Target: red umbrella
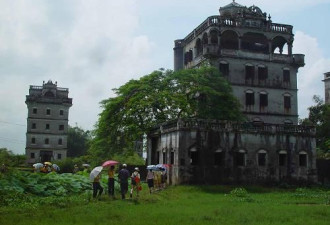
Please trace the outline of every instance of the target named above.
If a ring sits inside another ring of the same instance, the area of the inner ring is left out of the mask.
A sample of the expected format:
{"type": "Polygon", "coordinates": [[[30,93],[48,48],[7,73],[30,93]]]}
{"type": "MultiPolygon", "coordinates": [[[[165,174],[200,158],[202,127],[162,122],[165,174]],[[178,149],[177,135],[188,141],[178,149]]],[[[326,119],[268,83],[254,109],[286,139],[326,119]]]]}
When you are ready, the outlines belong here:
{"type": "Polygon", "coordinates": [[[105,161],[102,165],[104,167],[115,165],[119,163],[119,162],[112,160],[107,160],[109,161],[105,161]]]}

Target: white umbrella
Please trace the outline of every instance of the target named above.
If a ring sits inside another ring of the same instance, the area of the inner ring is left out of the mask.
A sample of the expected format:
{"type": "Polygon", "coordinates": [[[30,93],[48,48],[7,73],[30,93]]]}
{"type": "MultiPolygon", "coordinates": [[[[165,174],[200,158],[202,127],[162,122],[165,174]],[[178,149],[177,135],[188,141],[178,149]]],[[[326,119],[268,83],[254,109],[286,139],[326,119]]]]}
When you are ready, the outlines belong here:
{"type": "Polygon", "coordinates": [[[90,179],[93,180],[94,180],[95,177],[102,171],[103,167],[101,166],[97,166],[99,167],[95,167],[91,172],[90,175],[90,179]]]}
{"type": "Polygon", "coordinates": [[[35,163],[37,164],[33,164],[33,166],[35,169],[39,169],[44,166],[42,163],[35,163]]]}

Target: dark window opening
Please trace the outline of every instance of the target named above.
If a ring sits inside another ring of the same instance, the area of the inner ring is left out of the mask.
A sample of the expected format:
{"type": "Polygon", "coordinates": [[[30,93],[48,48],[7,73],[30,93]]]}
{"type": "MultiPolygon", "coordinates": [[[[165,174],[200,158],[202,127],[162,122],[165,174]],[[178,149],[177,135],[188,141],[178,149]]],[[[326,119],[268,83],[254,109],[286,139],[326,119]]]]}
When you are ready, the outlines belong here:
{"type": "Polygon", "coordinates": [[[58,159],[62,159],[62,154],[58,154],[57,157],[58,159]]]}
{"type": "Polygon", "coordinates": [[[227,63],[220,63],[219,65],[219,69],[223,76],[228,76],[229,74],[229,64],[227,63]]]}
{"type": "Polygon", "coordinates": [[[49,144],[49,139],[47,137],[44,142],[45,144],[49,144]]]}
{"type": "Polygon", "coordinates": [[[268,106],[268,95],[266,94],[260,94],[260,106],[261,108],[264,107],[268,106]]]}
{"type": "Polygon", "coordinates": [[[302,167],[306,167],[307,165],[307,154],[299,154],[299,166],[302,167]]]}
{"type": "Polygon", "coordinates": [[[64,130],[64,125],[59,125],[59,130],[64,130]]]}
{"type": "Polygon", "coordinates": [[[163,152],[163,164],[166,164],[167,162],[166,152],[163,152]]]}
{"type": "Polygon", "coordinates": [[[35,157],[35,153],[31,153],[30,156],[30,158],[34,159],[35,157]]]}
{"type": "Polygon", "coordinates": [[[190,164],[193,165],[198,165],[198,152],[196,151],[191,151],[190,154],[190,164]]]}
{"type": "Polygon", "coordinates": [[[46,124],[46,128],[44,129],[49,130],[50,129],[50,125],[48,124],[46,124]]]}
{"type": "Polygon", "coordinates": [[[283,82],[288,83],[290,83],[290,71],[288,70],[283,70],[283,82]]]}
{"type": "Polygon", "coordinates": [[[36,129],[36,123],[32,123],[32,129],[36,129]]]}
{"type": "Polygon", "coordinates": [[[214,30],[213,29],[210,33],[211,38],[210,42],[211,40],[211,44],[218,44],[218,32],[214,30]]]}
{"type": "Polygon", "coordinates": [[[63,116],[64,115],[64,111],[62,110],[60,110],[60,115],[63,116]]]}
{"type": "Polygon", "coordinates": [[[157,150],[156,155],[156,164],[159,164],[160,160],[159,157],[160,159],[160,154],[157,150]]]}
{"type": "Polygon", "coordinates": [[[246,93],[246,104],[247,106],[254,105],[254,93],[246,93]]]}
{"type": "Polygon", "coordinates": [[[287,159],[287,155],[285,154],[279,154],[279,166],[285,166],[286,164],[287,159]]]}
{"type": "Polygon", "coordinates": [[[46,115],[50,115],[51,113],[50,109],[47,109],[46,111],[46,115]]]}
{"type": "Polygon", "coordinates": [[[33,114],[37,114],[37,108],[33,108],[33,114]]]}
{"type": "Polygon", "coordinates": [[[203,35],[203,44],[208,44],[208,37],[206,33],[203,35]]]}
{"type": "Polygon", "coordinates": [[[214,165],[223,165],[224,157],[224,153],[222,152],[215,152],[214,155],[214,165]]]}
{"type": "Polygon", "coordinates": [[[32,144],[35,144],[36,143],[36,139],[34,138],[32,138],[31,141],[32,144]]]}
{"type": "Polygon", "coordinates": [[[246,65],[245,70],[245,79],[248,80],[253,80],[254,78],[254,66],[252,66],[246,65]]]}
{"type": "Polygon", "coordinates": [[[196,42],[196,47],[195,45],[196,51],[196,56],[198,56],[202,54],[203,50],[202,44],[200,39],[199,38],[196,42]]]}
{"type": "Polygon", "coordinates": [[[290,109],[291,107],[291,100],[290,96],[284,96],[284,108],[286,109],[290,109]]]}
{"type": "Polygon", "coordinates": [[[58,145],[62,145],[62,139],[60,139],[62,138],[58,139],[58,145]]]}
{"type": "Polygon", "coordinates": [[[170,158],[171,162],[169,163],[174,164],[174,152],[172,150],[171,155],[171,160],[170,158]]]}
{"type": "Polygon", "coordinates": [[[266,166],[266,153],[258,153],[258,165],[261,166],[266,166]]]}
{"type": "Polygon", "coordinates": [[[236,166],[245,166],[245,153],[241,152],[237,152],[236,155],[236,166]]]}
{"type": "Polygon", "coordinates": [[[268,69],[265,67],[258,67],[258,79],[261,80],[266,80],[268,76],[268,69]]]}

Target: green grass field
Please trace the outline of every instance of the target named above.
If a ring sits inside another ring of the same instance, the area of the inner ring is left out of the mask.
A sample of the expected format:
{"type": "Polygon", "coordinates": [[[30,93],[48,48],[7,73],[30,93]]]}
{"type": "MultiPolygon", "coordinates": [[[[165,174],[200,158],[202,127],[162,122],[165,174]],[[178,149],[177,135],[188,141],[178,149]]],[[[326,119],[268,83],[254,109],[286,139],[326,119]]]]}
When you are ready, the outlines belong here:
{"type": "Polygon", "coordinates": [[[174,186],[150,195],[145,185],[139,198],[121,200],[117,194],[118,199],[113,200],[104,194],[100,200],[91,200],[91,190],[79,196],[53,197],[45,201],[46,197],[37,197],[43,199],[37,204],[0,207],[0,225],[34,225],[45,224],[49,225],[76,224],[90,224],[95,225],[100,224],[157,224],[161,225],[178,224],[182,225],[203,224],[249,224],[253,225],[262,224],[292,224],[301,225],[322,224],[326,225],[330,224],[330,190],[302,189],[290,190],[255,187],[236,188],[231,186],[174,186]]]}

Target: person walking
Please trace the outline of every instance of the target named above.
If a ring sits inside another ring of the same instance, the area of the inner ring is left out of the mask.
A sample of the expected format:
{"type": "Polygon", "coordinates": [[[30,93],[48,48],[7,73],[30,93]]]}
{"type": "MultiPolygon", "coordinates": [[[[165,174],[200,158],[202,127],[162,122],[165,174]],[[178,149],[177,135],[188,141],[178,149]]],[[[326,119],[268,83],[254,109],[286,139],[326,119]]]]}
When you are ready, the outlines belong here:
{"type": "Polygon", "coordinates": [[[128,179],[130,175],[129,176],[129,171],[127,170],[127,166],[128,165],[124,164],[122,165],[122,169],[119,171],[118,176],[120,184],[121,194],[122,199],[125,199],[125,196],[128,190],[128,179]]]}
{"type": "Polygon", "coordinates": [[[134,171],[131,176],[131,185],[130,198],[132,198],[133,192],[135,188],[137,195],[138,196],[139,196],[140,182],[140,178],[139,169],[137,166],[134,170],[134,171]]]}
{"type": "Polygon", "coordinates": [[[115,172],[114,168],[115,168],[112,164],[112,167],[111,165],[108,171],[108,193],[109,197],[115,198],[114,197],[114,180],[115,182],[114,177],[115,172]]]}
{"type": "Polygon", "coordinates": [[[99,174],[94,178],[93,185],[93,198],[100,197],[103,192],[103,188],[100,184],[101,175],[99,174]]]}
{"type": "Polygon", "coordinates": [[[152,170],[150,169],[149,168],[146,179],[147,181],[148,186],[150,194],[152,193],[154,186],[154,174],[152,170]]]}

